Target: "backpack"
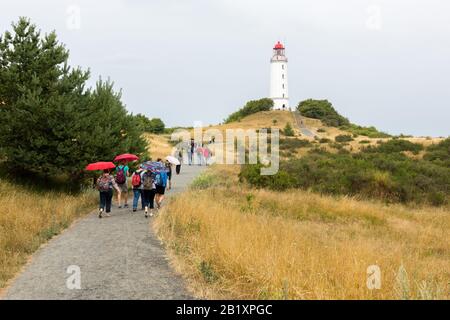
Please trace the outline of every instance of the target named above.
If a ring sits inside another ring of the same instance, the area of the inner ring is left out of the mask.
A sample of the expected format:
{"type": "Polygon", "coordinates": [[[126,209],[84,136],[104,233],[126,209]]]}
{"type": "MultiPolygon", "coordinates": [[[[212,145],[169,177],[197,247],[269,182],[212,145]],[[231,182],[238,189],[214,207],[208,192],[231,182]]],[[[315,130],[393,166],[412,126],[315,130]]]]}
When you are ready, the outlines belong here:
{"type": "Polygon", "coordinates": [[[155,184],[162,187],[166,187],[168,177],[166,172],[165,170],[160,172],[156,175],[156,179],[155,184]]]}
{"type": "Polygon", "coordinates": [[[153,188],[153,178],[151,173],[147,172],[146,171],[143,175],[143,189],[146,190],[152,190],[153,188]]]}
{"type": "Polygon", "coordinates": [[[122,168],[118,168],[115,179],[117,184],[124,184],[126,182],[125,171],[123,166],[122,168]]]}
{"type": "Polygon", "coordinates": [[[132,186],[136,188],[140,186],[141,184],[141,177],[140,173],[136,172],[133,174],[132,181],[132,186]]]}
{"type": "Polygon", "coordinates": [[[97,189],[102,192],[106,192],[110,190],[111,180],[109,176],[106,176],[102,175],[97,181],[97,189]]]}

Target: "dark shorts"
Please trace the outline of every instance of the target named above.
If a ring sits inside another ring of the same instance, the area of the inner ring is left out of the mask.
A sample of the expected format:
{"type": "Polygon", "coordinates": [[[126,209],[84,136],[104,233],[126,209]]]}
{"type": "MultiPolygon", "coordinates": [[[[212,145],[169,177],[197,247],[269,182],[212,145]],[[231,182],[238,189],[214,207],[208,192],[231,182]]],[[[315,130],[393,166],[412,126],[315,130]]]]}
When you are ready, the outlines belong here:
{"type": "Polygon", "coordinates": [[[164,195],[165,193],[165,187],[161,186],[156,186],[156,194],[164,195]]]}

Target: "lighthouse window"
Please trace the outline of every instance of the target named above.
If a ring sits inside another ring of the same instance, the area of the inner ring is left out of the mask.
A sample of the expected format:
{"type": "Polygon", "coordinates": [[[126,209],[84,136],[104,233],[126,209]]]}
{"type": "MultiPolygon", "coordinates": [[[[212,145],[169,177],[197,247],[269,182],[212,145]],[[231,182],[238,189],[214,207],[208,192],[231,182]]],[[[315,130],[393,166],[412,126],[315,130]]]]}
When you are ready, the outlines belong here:
{"type": "Polygon", "coordinates": [[[285,85],[283,83],[282,86],[283,90],[285,87],[285,85]]]}
{"type": "Polygon", "coordinates": [[[282,68],[284,71],[284,64],[282,64],[282,68]]]}
{"type": "Polygon", "coordinates": [[[282,79],[284,79],[284,74],[282,74],[282,79]]]}

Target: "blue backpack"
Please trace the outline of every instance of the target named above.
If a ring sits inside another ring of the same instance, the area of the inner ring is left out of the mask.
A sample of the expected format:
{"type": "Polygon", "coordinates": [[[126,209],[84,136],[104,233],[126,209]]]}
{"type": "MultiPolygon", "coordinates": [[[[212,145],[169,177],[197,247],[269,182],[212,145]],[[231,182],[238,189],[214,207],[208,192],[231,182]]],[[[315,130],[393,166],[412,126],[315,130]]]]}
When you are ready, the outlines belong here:
{"type": "Polygon", "coordinates": [[[160,171],[156,176],[155,183],[157,186],[166,187],[168,178],[166,171],[160,171]]]}

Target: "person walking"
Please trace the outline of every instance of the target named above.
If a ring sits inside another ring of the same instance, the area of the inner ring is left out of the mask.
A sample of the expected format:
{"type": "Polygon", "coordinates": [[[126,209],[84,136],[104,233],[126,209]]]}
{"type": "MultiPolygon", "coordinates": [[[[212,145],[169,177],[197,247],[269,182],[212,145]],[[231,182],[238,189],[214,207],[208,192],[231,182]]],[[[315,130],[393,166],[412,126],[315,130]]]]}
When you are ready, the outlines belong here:
{"type": "Polygon", "coordinates": [[[166,166],[167,182],[168,180],[169,190],[173,189],[172,188],[172,165],[167,159],[166,162],[163,164],[166,166]]]}
{"type": "Polygon", "coordinates": [[[136,212],[139,200],[140,197],[141,199],[142,210],[145,210],[145,202],[143,192],[143,173],[146,171],[141,168],[139,168],[133,173],[132,177],[133,199],[133,212],[136,212]]]}
{"type": "Polygon", "coordinates": [[[197,164],[201,166],[203,162],[203,148],[199,145],[196,150],[198,162],[199,163],[197,164]]]}
{"type": "Polygon", "coordinates": [[[154,179],[154,175],[151,171],[145,170],[142,174],[142,193],[144,204],[145,218],[151,217],[153,216],[154,204],[156,188],[154,179]]]}
{"type": "Polygon", "coordinates": [[[211,156],[211,152],[208,147],[204,145],[203,148],[203,157],[205,165],[208,166],[209,159],[211,156]]]}
{"type": "Polygon", "coordinates": [[[183,151],[181,148],[179,151],[178,149],[177,159],[179,160],[180,164],[176,165],[176,174],[179,175],[181,170],[181,165],[183,161],[183,151]]]}
{"type": "Polygon", "coordinates": [[[119,197],[120,198],[121,191],[114,178],[110,173],[110,169],[107,169],[103,171],[103,173],[97,180],[97,188],[99,192],[99,198],[100,202],[99,209],[99,218],[103,218],[103,213],[106,212],[105,216],[110,217],[111,208],[113,193],[113,188],[116,189],[119,197]]]}
{"type": "Polygon", "coordinates": [[[171,182],[172,176],[172,164],[167,160],[166,159],[165,165],[167,174],[168,182],[168,190],[171,190],[172,186],[171,182]]]}
{"type": "MultiPolygon", "coordinates": [[[[157,171],[155,178],[155,182],[156,194],[155,198],[157,209],[161,208],[162,201],[164,200],[166,187],[168,178],[166,170],[162,170],[158,172],[157,171]]],[[[157,161],[162,163],[162,159],[157,159],[159,160],[157,161]]]]}
{"type": "Polygon", "coordinates": [[[119,209],[122,208],[121,204],[122,196],[123,194],[124,202],[124,207],[127,208],[128,206],[128,187],[127,178],[129,175],[129,167],[127,166],[125,161],[121,161],[119,166],[117,166],[116,171],[116,175],[115,180],[117,184],[121,191],[121,192],[118,196],[119,209]]]}
{"type": "Polygon", "coordinates": [[[189,165],[193,165],[194,163],[194,156],[196,145],[194,139],[191,138],[191,139],[188,152],[189,161],[189,165]]]}

